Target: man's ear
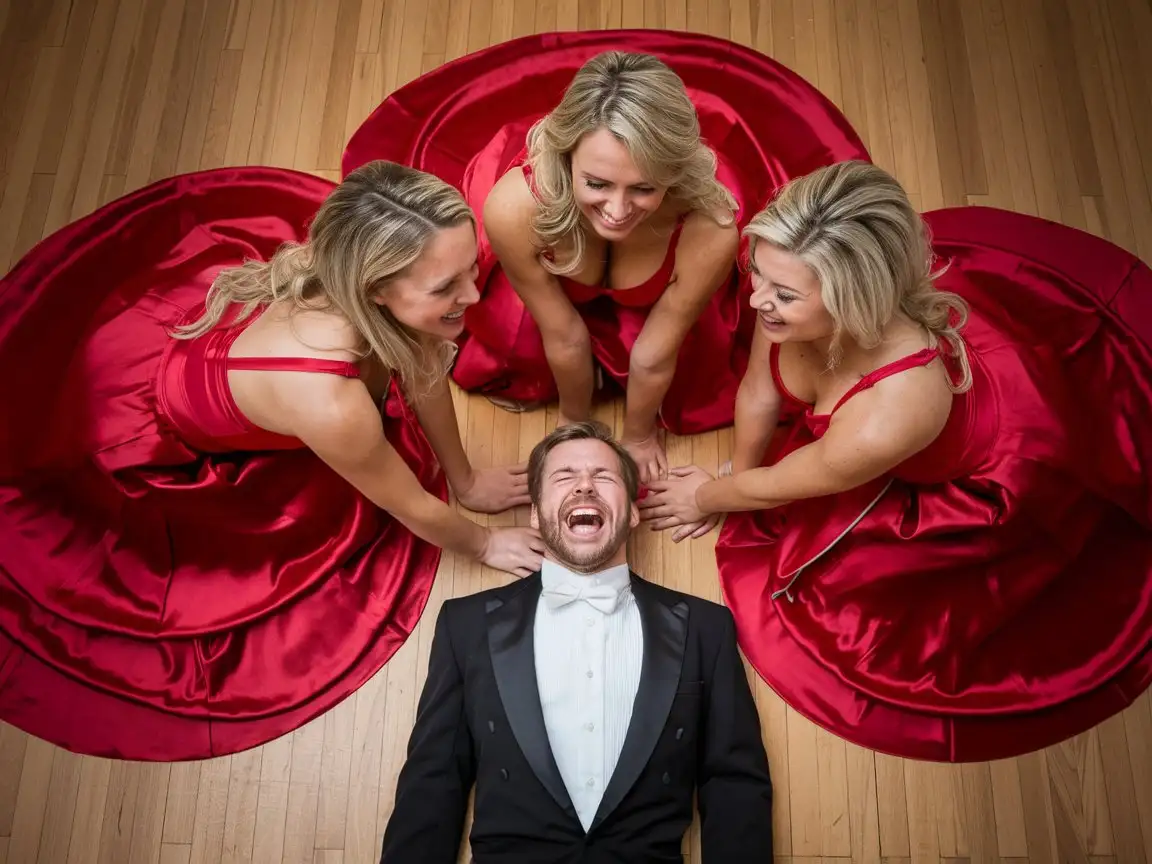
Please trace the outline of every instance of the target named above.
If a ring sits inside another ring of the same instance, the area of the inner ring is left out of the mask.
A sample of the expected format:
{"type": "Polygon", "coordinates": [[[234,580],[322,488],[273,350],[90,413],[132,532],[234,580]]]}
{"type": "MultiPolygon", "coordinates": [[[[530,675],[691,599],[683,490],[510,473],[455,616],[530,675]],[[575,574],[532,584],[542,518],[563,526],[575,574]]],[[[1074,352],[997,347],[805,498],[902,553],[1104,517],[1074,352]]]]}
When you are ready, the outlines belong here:
{"type": "Polygon", "coordinates": [[[539,531],[539,520],[537,508],[535,504],[532,504],[530,511],[530,527],[539,531]]]}
{"type": "Polygon", "coordinates": [[[641,523],[640,515],[637,503],[633,502],[630,506],[630,528],[634,529],[641,523]]]}

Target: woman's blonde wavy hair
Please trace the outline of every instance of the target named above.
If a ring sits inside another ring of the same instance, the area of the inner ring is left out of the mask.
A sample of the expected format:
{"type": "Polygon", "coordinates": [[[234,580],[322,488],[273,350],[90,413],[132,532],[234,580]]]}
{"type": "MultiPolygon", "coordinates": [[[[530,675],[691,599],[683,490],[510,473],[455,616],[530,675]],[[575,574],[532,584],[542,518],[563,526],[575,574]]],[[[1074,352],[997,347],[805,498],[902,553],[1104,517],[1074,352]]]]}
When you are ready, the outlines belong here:
{"type": "Polygon", "coordinates": [[[842,355],[842,342],[846,335],[865,349],[878,346],[891,319],[900,311],[946,345],[948,355],[953,359],[958,373],[949,384],[954,393],[969,390],[973,379],[961,330],[967,321],[968,305],[959,295],[937,289],[934,282],[944,270],[932,272],[933,257],[927,227],[913,207],[902,187],[891,175],[874,165],[860,161],[847,161],[816,170],[785,185],[766,208],[753,217],[743,232],[749,239],[749,256],[754,254],[757,241],[764,241],[797,256],[814,271],[821,285],[822,299],[835,324],[828,365],[834,366],[842,355]]]}
{"type": "Polygon", "coordinates": [[[594,56],[579,69],[558,106],[534,124],[528,135],[528,156],[540,205],[532,226],[542,248],[555,249],[568,242],[570,254],[563,263],[542,259],[543,266],[554,274],[569,274],[579,267],[586,245],[585,231],[573,189],[571,156],[582,137],[604,127],[625,145],[646,180],[667,189],[667,194],[693,210],[701,210],[723,225],[733,224],[737,203],[729,191],[716,179],[717,159],[701,139],[698,116],[680,77],[656,57],[647,54],[610,51],[594,56]]]}
{"type": "Polygon", "coordinates": [[[411,391],[429,386],[445,374],[455,348],[444,339],[430,345],[424,335],[398,321],[389,310],[373,301],[372,296],[389,281],[401,276],[419,258],[436,231],[476,220],[458,190],[431,174],[383,160],[371,162],[350,173],[325,199],[314,218],[304,243],[284,243],[268,262],[249,261],[218,273],[208,293],[205,312],[199,319],[178,329],[173,336],[186,339],[196,338],[217,326],[235,303],[241,307],[231,323],[241,323],[262,305],[286,299],[294,310],[330,310],[346,318],[362,339],[361,356],[373,355],[411,391]]]}

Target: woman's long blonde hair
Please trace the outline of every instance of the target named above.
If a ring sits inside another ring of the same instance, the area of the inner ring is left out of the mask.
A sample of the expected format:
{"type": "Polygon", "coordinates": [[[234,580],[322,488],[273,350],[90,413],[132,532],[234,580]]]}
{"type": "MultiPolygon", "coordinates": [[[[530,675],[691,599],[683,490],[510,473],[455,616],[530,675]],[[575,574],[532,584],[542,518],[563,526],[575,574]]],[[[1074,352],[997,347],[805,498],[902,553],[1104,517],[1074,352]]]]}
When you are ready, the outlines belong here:
{"type": "Polygon", "coordinates": [[[880,167],[861,161],[847,161],[816,170],[785,185],[770,204],[750,221],[743,234],[749,237],[749,255],[754,254],[756,241],[764,241],[797,256],[814,271],[820,282],[823,302],[836,325],[828,358],[831,367],[839,360],[845,334],[865,349],[877,347],[891,318],[901,312],[944,343],[960,374],[949,383],[953,392],[965,392],[973,383],[965,344],[960,334],[968,316],[968,305],[959,295],[937,289],[934,281],[944,270],[933,272],[931,246],[926,226],[898,182],[880,167]]]}
{"type": "Polygon", "coordinates": [[[204,315],[172,334],[177,338],[193,339],[216,327],[235,303],[241,307],[230,323],[244,322],[257,308],[276,300],[287,300],[294,310],[331,310],[349,321],[362,339],[361,356],[373,355],[410,390],[429,385],[445,373],[454,348],[443,339],[430,346],[422,334],[399,322],[386,308],[373,301],[372,296],[390,280],[402,275],[420,256],[436,231],[476,220],[458,190],[429,173],[387,161],[373,161],[353,171],[325,199],[311,223],[305,243],[284,243],[268,262],[252,261],[221,271],[209,289],[204,315]]]}
{"type": "Polygon", "coordinates": [[[730,192],[716,179],[717,157],[701,140],[698,116],[680,77],[656,57],[646,54],[611,51],[594,56],[579,69],[558,106],[534,125],[528,135],[528,156],[540,205],[532,226],[542,248],[553,249],[568,243],[565,262],[542,260],[543,266],[554,274],[568,274],[579,268],[587,241],[573,189],[571,156],[582,137],[604,127],[625,145],[643,176],[690,209],[703,211],[722,225],[732,225],[737,204],[730,192]]]}

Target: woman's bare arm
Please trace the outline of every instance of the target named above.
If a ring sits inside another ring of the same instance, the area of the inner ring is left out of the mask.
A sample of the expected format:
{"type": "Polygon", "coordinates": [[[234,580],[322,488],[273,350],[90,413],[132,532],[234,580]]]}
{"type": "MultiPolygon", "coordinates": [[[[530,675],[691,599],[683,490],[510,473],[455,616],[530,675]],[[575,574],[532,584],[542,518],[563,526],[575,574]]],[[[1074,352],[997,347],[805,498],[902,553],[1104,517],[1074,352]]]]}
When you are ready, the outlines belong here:
{"type": "Polygon", "coordinates": [[[739,387],[736,399],[732,467],[732,474],[760,467],[778,421],[781,398],[771,372],[771,344],[757,325],[753,337],[748,367],[739,387]]]}
{"type": "Polygon", "coordinates": [[[282,408],[281,427],[299,439],[374,504],[388,512],[420,538],[439,547],[524,577],[539,565],[539,552],[543,551],[534,532],[523,529],[486,529],[461,515],[427,490],[385,437],[379,411],[361,381],[324,375],[298,375],[293,383],[293,399],[282,408]]]}
{"type": "Polygon", "coordinates": [[[698,507],[708,513],[754,510],[777,506],[789,501],[839,493],[857,487],[883,475],[930,444],[940,434],[948,418],[953,395],[939,380],[939,370],[934,365],[892,376],[848,401],[837,411],[823,437],[795,451],[771,466],[749,470],[703,484],[695,493],[698,507]]]}
{"type": "Polygon", "coordinates": [[[676,278],[653,307],[631,352],[623,434],[625,441],[642,441],[653,433],[658,412],[675,373],[679,351],[685,338],[719,287],[730,277],[736,256],[738,235],[734,226],[722,227],[703,214],[692,214],[683,228],[677,250],[676,278]]]}

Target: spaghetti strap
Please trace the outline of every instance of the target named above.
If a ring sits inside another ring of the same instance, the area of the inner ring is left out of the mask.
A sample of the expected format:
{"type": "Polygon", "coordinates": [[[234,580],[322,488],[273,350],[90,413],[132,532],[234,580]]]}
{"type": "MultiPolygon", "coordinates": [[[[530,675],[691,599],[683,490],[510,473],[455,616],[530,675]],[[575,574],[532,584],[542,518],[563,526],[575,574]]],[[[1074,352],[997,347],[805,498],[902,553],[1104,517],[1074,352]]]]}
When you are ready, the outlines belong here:
{"type": "Polygon", "coordinates": [[[531,164],[527,160],[527,153],[525,149],[519,158],[523,160],[520,165],[522,173],[532,195],[534,199],[539,200],[539,196],[531,164]]]}
{"type": "Polygon", "coordinates": [[[227,359],[227,369],[267,371],[296,371],[334,374],[349,378],[360,378],[360,371],[356,363],[345,361],[324,360],[319,358],[240,357],[227,359]]]}
{"type": "Polygon", "coordinates": [[[939,356],[939,348],[925,348],[918,352],[898,359],[875,370],[865,375],[843,395],[832,410],[829,415],[833,414],[846,402],[853,396],[862,391],[870,388],[882,380],[909,369],[927,365],[939,356]]]}

